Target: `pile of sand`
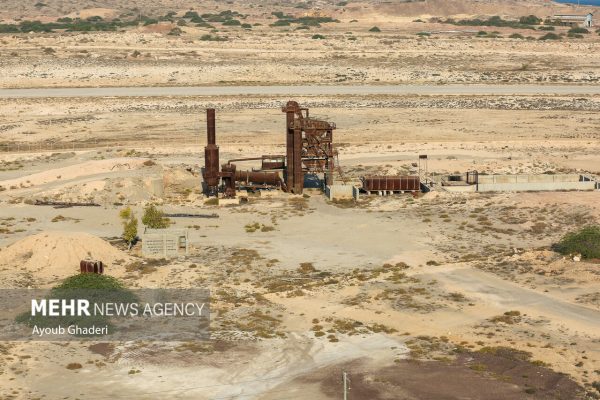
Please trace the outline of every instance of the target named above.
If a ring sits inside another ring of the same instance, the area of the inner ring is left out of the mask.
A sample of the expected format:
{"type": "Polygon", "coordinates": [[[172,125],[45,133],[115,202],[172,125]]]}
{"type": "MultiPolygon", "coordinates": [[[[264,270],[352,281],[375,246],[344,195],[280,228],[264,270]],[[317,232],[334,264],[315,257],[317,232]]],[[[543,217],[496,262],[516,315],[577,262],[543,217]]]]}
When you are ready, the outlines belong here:
{"type": "Polygon", "coordinates": [[[104,240],[90,234],[81,232],[73,232],[53,231],[51,232],[43,232],[20,240],[5,248],[0,251],[0,266],[7,268],[15,272],[30,272],[34,278],[45,280],[62,279],[79,272],[79,264],[81,260],[87,259],[100,260],[105,264],[106,273],[113,275],[118,265],[124,265],[132,258],[124,252],[114,247],[104,240]]]}

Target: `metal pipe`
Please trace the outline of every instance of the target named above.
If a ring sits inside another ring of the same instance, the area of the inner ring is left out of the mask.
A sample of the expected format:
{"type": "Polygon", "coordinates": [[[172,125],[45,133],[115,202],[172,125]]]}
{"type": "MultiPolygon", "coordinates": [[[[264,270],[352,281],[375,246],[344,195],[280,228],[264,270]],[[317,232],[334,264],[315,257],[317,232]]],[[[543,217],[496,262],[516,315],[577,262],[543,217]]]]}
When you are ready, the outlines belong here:
{"type": "Polygon", "coordinates": [[[216,143],[216,139],[215,116],[215,109],[206,109],[207,113],[207,144],[210,145],[215,145],[216,143]]]}

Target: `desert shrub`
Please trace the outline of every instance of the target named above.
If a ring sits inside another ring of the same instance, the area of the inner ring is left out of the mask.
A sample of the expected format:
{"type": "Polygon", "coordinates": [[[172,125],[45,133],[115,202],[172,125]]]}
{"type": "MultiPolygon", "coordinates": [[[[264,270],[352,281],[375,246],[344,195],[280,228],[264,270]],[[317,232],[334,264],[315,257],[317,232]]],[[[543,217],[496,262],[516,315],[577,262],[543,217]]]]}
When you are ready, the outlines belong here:
{"type": "Polygon", "coordinates": [[[549,26],[543,25],[545,26],[541,26],[537,29],[539,30],[544,31],[554,31],[555,29],[555,27],[553,26],[549,26]]]}
{"type": "MultiPolygon", "coordinates": [[[[462,26],[486,26],[505,27],[509,27],[519,29],[535,29],[532,25],[528,24],[521,23],[520,21],[506,20],[503,19],[499,16],[493,16],[487,19],[480,19],[478,18],[461,20],[457,21],[453,19],[446,19],[444,23],[462,26]]],[[[530,17],[522,17],[528,19],[530,17]]]]}
{"type": "Polygon", "coordinates": [[[145,20],[143,25],[146,26],[156,24],[158,24],[158,19],[150,18],[145,20]]]}
{"type": "Polygon", "coordinates": [[[123,229],[122,237],[128,244],[130,248],[137,239],[137,235],[138,233],[137,229],[138,221],[130,207],[128,207],[120,211],[119,215],[122,221],[123,229]]]}
{"type": "Polygon", "coordinates": [[[216,35],[204,34],[206,35],[202,35],[200,38],[201,41],[227,41],[227,38],[218,36],[216,35]]]}
{"type": "Polygon", "coordinates": [[[591,259],[600,258],[600,225],[592,225],[581,228],[579,231],[568,233],[557,243],[552,246],[553,250],[561,254],[569,255],[572,254],[580,254],[585,259],[591,259]]]}
{"type": "Polygon", "coordinates": [[[20,32],[20,31],[17,25],[9,24],[0,24],[0,33],[15,33],[20,32]]]}
{"type": "Polygon", "coordinates": [[[156,208],[154,205],[150,204],[145,208],[144,213],[142,220],[143,224],[150,228],[155,229],[163,229],[168,227],[170,223],[169,218],[165,217],[163,211],[156,208]]]}
{"type": "Polygon", "coordinates": [[[376,26],[375,26],[371,28],[370,27],[369,32],[381,32],[380,28],[379,28],[376,26]]]}
{"type": "Polygon", "coordinates": [[[418,32],[416,35],[424,37],[429,37],[431,34],[428,32],[418,32]]]}
{"type": "Polygon", "coordinates": [[[320,40],[325,39],[325,36],[324,36],[320,34],[316,34],[312,36],[312,39],[320,40]]]}
{"type": "Polygon", "coordinates": [[[530,16],[526,16],[520,17],[519,22],[520,23],[526,25],[539,25],[542,21],[542,19],[537,17],[534,15],[528,15],[530,16]]]}
{"type": "Polygon", "coordinates": [[[199,18],[199,16],[197,12],[193,11],[189,10],[191,11],[187,11],[184,15],[183,18],[191,19],[194,18],[199,18]]]}
{"type": "Polygon", "coordinates": [[[554,33],[548,33],[539,38],[539,40],[559,40],[560,38],[561,37],[554,33]]]}
{"type": "MultiPolygon", "coordinates": [[[[52,288],[48,296],[49,299],[62,299],[66,300],[85,299],[89,301],[91,308],[95,308],[97,304],[110,303],[132,303],[137,301],[137,297],[115,278],[110,276],[90,273],[73,275],[66,279],[60,284],[52,288]]],[[[102,325],[106,325],[110,333],[113,328],[108,317],[100,315],[80,316],[73,316],[69,315],[59,316],[52,316],[38,315],[32,316],[30,312],[26,312],[18,315],[15,319],[16,322],[25,324],[29,326],[47,327],[51,327],[71,325],[77,325],[83,327],[89,327],[102,325]]]]}
{"type": "Polygon", "coordinates": [[[242,23],[239,20],[233,19],[229,20],[227,20],[222,23],[222,25],[227,26],[241,26],[242,23]]]}
{"type": "Polygon", "coordinates": [[[277,21],[276,21],[272,24],[269,25],[273,27],[284,26],[290,26],[290,22],[286,20],[279,20],[277,21]]]}
{"type": "Polygon", "coordinates": [[[568,34],[586,34],[591,33],[586,28],[580,27],[572,27],[568,32],[568,34]]]}
{"type": "Polygon", "coordinates": [[[509,38],[516,39],[525,39],[524,36],[518,33],[514,33],[509,36],[509,38]]]}
{"type": "Polygon", "coordinates": [[[176,27],[172,29],[171,30],[168,34],[168,35],[175,36],[180,36],[183,32],[180,28],[176,27]]]}
{"type": "MultiPolygon", "coordinates": [[[[124,21],[117,19],[110,21],[106,21],[99,17],[92,17],[83,20],[78,18],[75,19],[66,17],[57,19],[57,22],[51,22],[43,23],[40,21],[22,21],[18,24],[0,24],[0,33],[16,33],[21,32],[26,33],[30,32],[41,33],[53,32],[55,30],[78,31],[114,31],[120,28],[138,25],[139,21],[135,19],[124,21]]],[[[153,21],[144,16],[144,22],[153,21]]]]}
{"type": "Polygon", "coordinates": [[[83,274],[78,274],[67,278],[61,283],[52,289],[52,293],[63,291],[61,290],[84,289],[113,290],[123,290],[124,288],[123,284],[118,280],[111,276],[98,274],[87,273],[83,274]]]}

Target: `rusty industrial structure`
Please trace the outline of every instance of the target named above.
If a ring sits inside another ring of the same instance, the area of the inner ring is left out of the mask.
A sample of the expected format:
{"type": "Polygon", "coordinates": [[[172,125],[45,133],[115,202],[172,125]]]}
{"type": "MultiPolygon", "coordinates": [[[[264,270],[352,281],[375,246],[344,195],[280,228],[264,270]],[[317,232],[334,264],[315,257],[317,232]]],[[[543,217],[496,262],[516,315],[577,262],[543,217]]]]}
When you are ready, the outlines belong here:
{"type": "Polygon", "coordinates": [[[286,115],[286,155],[264,155],[260,157],[233,159],[219,166],[219,149],[216,143],[215,109],[207,109],[207,144],[205,148],[205,166],[203,171],[204,185],[204,193],[208,196],[216,196],[221,191],[225,197],[235,197],[237,189],[278,189],[296,194],[302,194],[306,174],[322,174],[325,184],[332,184],[337,154],[333,144],[333,131],[336,127],[334,123],[311,118],[307,108],[301,108],[297,102],[290,100],[282,110],[286,115]],[[243,161],[261,161],[261,169],[253,170],[238,170],[235,162],[243,161]]]}
{"type": "Polygon", "coordinates": [[[292,193],[301,194],[303,190],[305,174],[324,174],[324,181],[327,186],[332,184],[337,153],[333,145],[333,131],[336,127],[334,123],[310,118],[308,109],[300,107],[298,103],[290,100],[282,110],[286,115],[286,150],[287,161],[285,178],[287,186],[292,193]]]}
{"type": "MultiPolygon", "coordinates": [[[[215,109],[207,109],[207,144],[205,148],[205,165],[203,171],[204,184],[203,191],[207,197],[218,196],[220,192],[224,198],[235,198],[237,190],[275,189],[295,194],[302,194],[304,190],[306,175],[314,176],[321,180],[323,187],[333,185],[334,175],[336,171],[343,177],[333,139],[333,132],[336,128],[335,123],[317,119],[311,117],[308,108],[304,108],[294,101],[289,101],[281,110],[286,114],[285,127],[286,155],[264,155],[257,157],[232,159],[223,164],[219,164],[219,148],[216,143],[215,109]],[[260,168],[249,170],[238,169],[236,162],[260,161],[260,168]]],[[[421,189],[420,176],[368,176],[361,178],[362,190],[368,192],[415,192],[421,189]]]]}

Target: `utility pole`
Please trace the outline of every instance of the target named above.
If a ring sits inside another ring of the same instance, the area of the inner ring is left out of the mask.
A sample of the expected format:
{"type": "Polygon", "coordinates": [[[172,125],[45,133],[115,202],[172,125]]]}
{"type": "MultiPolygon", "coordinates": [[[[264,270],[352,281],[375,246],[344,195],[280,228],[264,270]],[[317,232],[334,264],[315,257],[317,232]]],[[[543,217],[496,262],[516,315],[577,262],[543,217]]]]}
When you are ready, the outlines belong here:
{"type": "Polygon", "coordinates": [[[350,390],[349,386],[350,380],[348,377],[346,372],[343,372],[343,387],[344,393],[343,398],[344,400],[348,400],[348,391],[350,390]]]}

